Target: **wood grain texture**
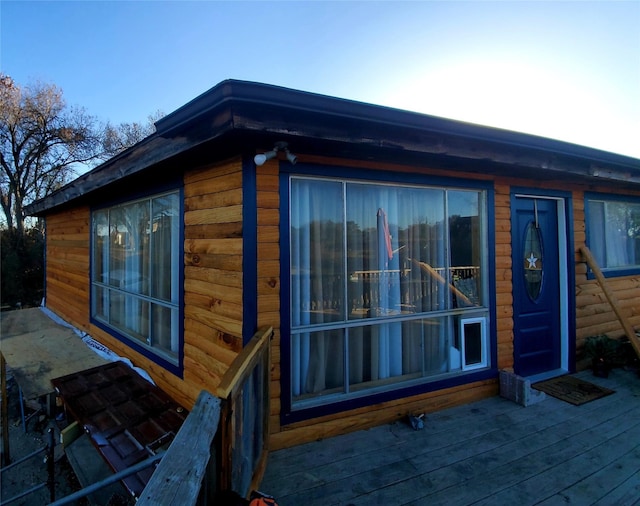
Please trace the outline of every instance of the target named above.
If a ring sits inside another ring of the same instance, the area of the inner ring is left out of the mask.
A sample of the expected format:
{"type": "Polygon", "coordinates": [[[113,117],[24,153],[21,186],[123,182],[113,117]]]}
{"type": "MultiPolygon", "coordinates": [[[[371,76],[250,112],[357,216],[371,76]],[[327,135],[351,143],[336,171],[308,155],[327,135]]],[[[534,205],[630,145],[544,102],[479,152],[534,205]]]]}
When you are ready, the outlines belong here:
{"type": "Polygon", "coordinates": [[[181,427],[153,474],[137,503],[142,506],[182,504],[187,505],[196,504],[211,455],[214,438],[218,429],[221,412],[221,400],[203,390],[199,395],[192,410],[181,427]]]}
{"type": "Polygon", "coordinates": [[[585,379],[616,390],[616,394],[578,407],[551,397],[526,409],[501,397],[493,397],[468,405],[455,407],[427,415],[424,430],[414,431],[405,420],[332,438],[314,441],[271,453],[261,489],[275,496],[280,506],[342,504],[362,506],[375,504],[396,505],[542,504],[546,506],[562,504],[637,504],[640,491],[640,407],[636,401],[637,379],[631,371],[622,371],[605,380],[593,377],[585,371],[585,379]]]}
{"type": "MultiPolygon", "coordinates": [[[[382,420],[389,420],[418,406],[427,405],[433,409],[483,397],[495,391],[495,385],[467,385],[460,389],[447,390],[415,399],[400,399],[384,405],[349,411],[333,417],[312,420],[292,426],[280,427],[280,352],[281,290],[289,281],[280,279],[280,227],[281,214],[279,161],[272,160],[256,168],[257,270],[256,286],[245,287],[243,272],[244,196],[241,158],[237,157],[219,163],[200,166],[184,173],[184,206],[185,370],[183,379],[168,373],[148,359],[134,352],[126,345],[89,324],[89,275],[90,211],[87,206],[47,215],[47,304],[59,314],[79,328],[90,331],[107,345],[149,371],[159,385],[185,406],[192,405],[201,389],[214,389],[233,358],[242,348],[244,290],[257,290],[257,325],[273,326],[274,331],[271,371],[271,430],[277,445],[294,444],[298,438],[311,439],[361,426],[371,426],[379,414],[382,420]]],[[[514,177],[494,177],[487,174],[456,171],[455,175],[470,180],[493,181],[495,208],[493,213],[495,236],[495,283],[498,368],[513,367],[513,298],[511,244],[511,190],[515,187],[537,187],[566,192],[569,187],[572,195],[575,272],[575,297],[577,345],[580,349],[585,337],[604,333],[619,338],[623,330],[605,298],[599,293],[596,281],[587,278],[588,270],[578,251],[586,242],[584,191],[612,191],[605,188],[565,182],[543,181],[514,177]]],[[[307,156],[306,162],[323,164],[330,172],[340,173],[347,167],[439,177],[452,177],[450,171],[426,167],[307,156]]],[[[640,275],[609,279],[608,283],[633,326],[640,327],[640,275]]],[[[626,189],[619,192],[637,196],[638,192],[626,189]]]]}

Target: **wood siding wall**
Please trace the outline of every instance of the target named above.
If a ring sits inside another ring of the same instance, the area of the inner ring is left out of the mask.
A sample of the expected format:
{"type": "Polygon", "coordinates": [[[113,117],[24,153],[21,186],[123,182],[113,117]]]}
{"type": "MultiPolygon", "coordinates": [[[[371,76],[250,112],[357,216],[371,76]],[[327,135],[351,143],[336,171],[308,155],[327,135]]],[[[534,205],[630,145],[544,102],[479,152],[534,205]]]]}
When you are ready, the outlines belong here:
{"type": "MultiPolygon", "coordinates": [[[[242,161],[238,158],[221,164],[201,168],[187,173],[184,178],[185,242],[184,302],[185,306],[184,341],[184,383],[195,386],[193,393],[203,388],[212,392],[242,347],[243,323],[243,212],[242,161]]],[[[197,398],[192,396],[191,405],[197,398]]]]}
{"type": "MultiPolygon", "coordinates": [[[[280,325],[278,320],[272,324],[276,332],[272,345],[271,432],[271,449],[278,449],[287,447],[356,430],[369,428],[380,424],[405,418],[408,413],[427,413],[451,407],[498,394],[498,380],[487,380],[360,408],[346,412],[321,417],[280,427],[280,399],[281,395],[280,372],[280,325]]],[[[511,289],[510,272],[503,274],[508,283],[497,287],[504,294],[498,300],[509,305],[498,309],[498,318],[499,342],[502,342],[503,349],[498,360],[504,362],[505,366],[512,365],[512,310],[510,304],[511,289]]],[[[506,196],[501,202],[501,212],[503,235],[497,240],[502,242],[502,246],[497,246],[497,254],[502,253],[502,261],[496,260],[508,271],[511,265],[509,236],[510,224],[508,190],[506,196]]],[[[337,160],[320,157],[307,157],[303,156],[299,157],[305,163],[316,163],[321,165],[372,169],[371,163],[348,160],[337,160]]],[[[421,169],[389,164],[379,164],[372,170],[382,170],[400,172],[426,173],[435,177],[451,177],[450,172],[434,170],[425,171],[421,169]]],[[[271,165],[264,164],[268,169],[274,185],[276,181],[277,168],[272,169],[278,162],[273,160],[271,165]]],[[[486,175],[466,174],[462,176],[471,179],[491,180],[486,175]]],[[[265,201],[277,198],[276,189],[270,188],[270,197],[265,197],[265,201]]],[[[279,239],[272,238],[269,242],[273,244],[273,249],[278,247],[279,239]]],[[[259,183],[258,203],[262,201],[259,183]]],[[[286,284],[288,280],[280,280],[279,284],[286,284]]],[[[340,177],[344,172],[339,170],[336,174],[340,177]]],[[[261,261],[259,249],[259,266],[261,261]]]]}
{"type": "Polygon", "coordinates": [[[50,309],[78,328],[85,331],[89,331],[89,310],[90,298],[89,294],[90,250],[90,212],[88,207],[83,207],[50,215],[46,217],[46,305],[50,309]]]}
{"type": "MultiPolygon", "coordinates": [[[[47,306],[68,321],[148,371],[160,387],[185,406],[193,405],[200,390],[214,388],[242,346],[243,322],[243,290],[255,287],[243,287],[243,193],[242,161],[237,159],[188,171],[184,179],[185,236],[184,279],[184,379],[178,378],[89,323],[89,286],[90,210],[84,207],[47,216],[47,306]]],[[[271,442],[274,449],[367,427],[402,418],[409,413],[426,413],[493,395],[498,391],[497,380],[484,381],[366,407],[280,427],[280,310],[280,288],[288,281],[280,279],[280,242],[279,161],[272,160],[256,169],[257,209],[257,326],[273,326],[271,382],[271,442]]],[[[466,173],[458,177],[493,181],[495,202],[495,237],[498,368],[507,370],[513,366],[513,316],[510,200],[512,187],[534,187],[567,192],[567,184],[504,177],[492,178],[484,174],[466,173]]],[[[595,280],[587,280],[587,267],[577,251],[585,242],[584,191],[607,191],[590,185],[571,184],[576,285],[575,296],[577,347],[581,348],[586,337],[603,333],[618,338],[624,332],[595,280]]],[[[640,327],[640,275],[609,279],[610,285],[636,328],[640,327]]],[[[375,170],[418,173],[436,177],[452,177],[450,172],[377,163],[375,170]]],[[[300,156],[304,162],[372,169],[370,163],[300,156]]]]}
{"type": "Polygon", "coordinates": [[[256,168],[257,206],[257,224],[258,228],[257,243],[257,257],[258,327],[269,326],[275,330],[271,343],[270,427],[272,433],[280,433],[280,371],[281,367],[280,358],[280,290],[281,286],[280,273],[280,232],[279,165],[277,160],[272,160],[256,168]]]}
{"type": "Polygon", "coordinates": [[[184,322],[184,379],[179,378],[99,328],[90,324],[89,310],[90,209],[85,207],[47,216],[47,307],[78,328],[82,329],[120,355],[130,358],[134,364],[146,370],[158,385],[180,403],[188,407],[193,405],[201,389],[213,390],[242,347],[242,320],[243,316],[242,289],[242,173],[240,158],[232,161],[191,171],[184,177],[184,223],[185,227],[184,288],[185,315],[184,322]]]}
{"type": "MultiPolygon", "coordinates": [[[[580,247],[586,243],[586,231],[584,193],[574,191],[574,225],[576,261],[576,318],[577,322],[576,335],[576,345],[579,356],[587,337],[605,334],[613,338],[621,338],[624,334],[624,329],[614,313],[601,288],[595,279],[588,279],[588,269],[584,260],[578,251],[580,247]]],[[[615,295],[623,312],[628,318],[630,323],[636,330],[640,330],[640,275],[607,278],[608,285],[615,295]]],[[[621,191],[620,193],[628,194],[640,198],[640,192],[621,191]]],[[[589,187],[584,191],[602,191],[601,189],[589,187]]]]}
{"type": "MultiPolygon", "coordinates": [[[[271,407],[272,449],[287,447],[305,442],[404,418],[409,413],[427,413],[477,400],[498,393],[497,381],[484,381],[389,402],[280,427],[280,374],[279,341],[280,335],[278,322],[270,322],[277,330],[273,351],[272,392],[271,407]]],[[[497,365],[499,369],[513,369],[513,304],[511,230],[511,195],[512,187],[540,188],[546,190],[567,192],[567,184],[563,183],[504,177],[493,178],[473,173],[459,173],[459,177],[474,180],[494,180],[495,251],[496,271],[495,275],[496,293],[497,365]]],[[[577,345],[579,349],[583,346],[584,338],[595,333],[606,333],[618,337],[622,335],[622,328],[594,280],[587,280],[586,266],[577,249],[586,243],[584,208],[584,192],[589,191],[607,191],[602,188],[586,185],[575,184],[571,193],[573,206],[573,228],[576,277],[576,317],[577,345]]],[[[622,304],[628,311],[633,324],[640,328],[640,276],[610,279],[611,286],[622,304]]],[[[418,173],[435,177],[451,177],[451,173],[445,171],[402,167],[389,164],[379,164],[375,170],[418,173]]],[[[372,168],[368,163],[345,160],[338,161],[316,157],[302,157],[302,161],[327,165],[350,166],[356,168],[372,168]]]]}

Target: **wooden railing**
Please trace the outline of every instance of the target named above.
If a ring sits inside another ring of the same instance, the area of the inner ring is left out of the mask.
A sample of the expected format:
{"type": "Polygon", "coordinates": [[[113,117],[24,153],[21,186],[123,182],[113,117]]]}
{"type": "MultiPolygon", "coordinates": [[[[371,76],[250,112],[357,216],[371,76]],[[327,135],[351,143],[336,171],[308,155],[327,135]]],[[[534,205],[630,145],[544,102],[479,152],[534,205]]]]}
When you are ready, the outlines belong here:
{"type": "Polygon", "coordinates": [[[139,506],[180,504],[185,506],[211,504],[217,491],[232,490],[244,497],[257,487],[264,473],[268,450],[269,422],[270,340],[273,334],[272,327],[259,330],[236,358],[213,394],[206,391],[201,392],[196,403],[150,479],[137,503],[139,506]]]}
{"type": "Polygon", "coordinates": [[[244,496],[259,485],[265,470],[268,450],[269,427],[270,341],[274,330],[270,327],[258,331],[238,356],[224,376],[215,393],[222,400],[221,435],[220,490],[232,490],[244,496]]]}

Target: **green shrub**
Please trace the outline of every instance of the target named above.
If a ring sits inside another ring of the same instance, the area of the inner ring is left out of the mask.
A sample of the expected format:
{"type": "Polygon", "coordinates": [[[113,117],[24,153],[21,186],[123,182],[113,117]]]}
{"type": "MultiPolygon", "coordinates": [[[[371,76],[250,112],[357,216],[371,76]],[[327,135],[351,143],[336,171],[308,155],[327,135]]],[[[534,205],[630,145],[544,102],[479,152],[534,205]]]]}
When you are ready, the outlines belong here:
{"type": "Polygon", "coordinates": [[[593,360],[597,360],[608,364],[611,366],[620,366],[625,364],[626,360],[626,355],[622,348],[622,343],[605,335],[588,337],[585,342],[585,356],[593,360]]]}

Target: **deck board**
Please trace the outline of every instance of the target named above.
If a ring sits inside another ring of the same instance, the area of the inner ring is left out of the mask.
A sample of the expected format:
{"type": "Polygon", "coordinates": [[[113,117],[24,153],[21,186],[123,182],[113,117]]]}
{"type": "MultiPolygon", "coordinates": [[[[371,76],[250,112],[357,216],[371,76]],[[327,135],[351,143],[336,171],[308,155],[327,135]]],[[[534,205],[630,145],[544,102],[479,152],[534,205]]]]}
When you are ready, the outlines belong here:
{"type": "Polygon", "coordinates": [[[390,505],[545,504],[599,504],[640,505],[640,379],[634,372],[617,369],[606,379],[593,377],[588,370],[576,376],[617,391],[613,394],[578,407],[548,396],[544,401],[526,408],[497,397],[431,414],[426,418],[424,430],[414,431],[407,424],[399,422],[274,452],[270,456],[261,490],[275,496],[280,506],[297,505],[390,505]]]}

